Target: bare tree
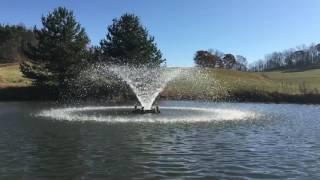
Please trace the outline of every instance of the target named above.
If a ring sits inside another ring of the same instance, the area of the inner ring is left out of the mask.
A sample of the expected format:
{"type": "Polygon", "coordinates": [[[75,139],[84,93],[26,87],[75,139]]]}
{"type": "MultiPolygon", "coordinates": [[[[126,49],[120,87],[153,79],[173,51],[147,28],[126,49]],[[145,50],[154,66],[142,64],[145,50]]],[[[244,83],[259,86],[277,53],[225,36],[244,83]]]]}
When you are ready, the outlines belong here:
{"type": "Polygon", "coordinates": [[[260,60],[255,63],[250,65],[250,70],[255,71],[260,71],[283,68],[305,68],[310,66],[319,65],[320,65],[320,44],[314,45],[316,44],[312,44],[309,46],[303,45],[280,52],[274,52],[265,56],[264,60],[260,60]]]}
{"type": "Polygon", "coordinates": [[[234,66],[234,67],[236,70],[245,71],[247,70],[247,64],[248,66],[247,60],[244,56],[238,55],[236,55],[236,62],[234,66]]]}
{"type": "Polygon", "coordinates": [[[236,62],[236,60],[234,56],[235,55],[229,54],[225,54],[224,58],[223,56],[223,60],[225,67],[225,68],[230,69],[231,69],[236,62]]]}

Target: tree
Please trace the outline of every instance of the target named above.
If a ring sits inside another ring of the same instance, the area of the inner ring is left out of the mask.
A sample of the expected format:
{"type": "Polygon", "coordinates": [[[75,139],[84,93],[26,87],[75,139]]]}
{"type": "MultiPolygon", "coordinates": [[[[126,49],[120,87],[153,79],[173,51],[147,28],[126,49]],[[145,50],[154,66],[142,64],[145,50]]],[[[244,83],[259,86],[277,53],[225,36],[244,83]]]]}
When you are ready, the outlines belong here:
{"type": "Polygon", "coordinates": [[[216,58],[216,63],[215,67],[220,68],[224,68],[224,66],[222,58],[224,57],[224,53],[218,50],[210,49],[209,48],[209,52],[215,56],[216,58]]]}
{"type": "Polygon", "coordinates": [[[225,65],[225,68],[230,69],[231,69],[236,62],[236,60],[234,56],[235,55],[229,54],[225,54],[224,58],[223,56],[223,61],[225,65]]]}
{"type": "Polygon", "coordinates": [[[87,53],[87,59],[88,63],[91,63],[92,64],[96,62],[100,62],[103,61],[101,57],[101,50],[99,46],[92,46],[88,48],[87,53]]]}
{"type": "Polygon", "coordinates": [[[23,24],[15,25],[1,25],[0,23],[0,63],[7,63],[20,62],[25,59],[23,52],[23,49],[26,45],[28,43],[34,44],[35,42],[34,36],[32,30],[26,28],[23,24]]]}
{"type": "Polygon", "coordinates": [[[300,68],[314,68],[314,66],[318,66],[320,62],[320,44],[312,44],[309,46],[302,45],[295,48],[291,48],[287,50],[285,50],[281,52],[274,52],[269,54],[265,56],[264,60],[259,61],[259,62],[254,64],[251,66],[251,70],[258,71],[264,71],[274,69],[279,69],[300,68]]]}
{"type": "Polygon", "coordinates": [[[138,17],[132,14],[125,14],[118,19],[113,19],[113,24],[108,27],[108,33],[105,39],[100,42],[102,56],[105,61],[116,64],[145,65],[153,65],[158,66],[164,62],[165,62],[159,49],[158,50],[156,44],[154,41],[154,37],[149,35],[147,30],[142,26],[138,17]]]}
{"type": "Polygon", "coordinates": [[[73,12],[63,7],[59,7],[53,10],[55,11],[49,13],[46,17],[41,17],[43,27],[40,29],[34,28],[34,32],[37,42],[37,46],[29,45],[25,52],[28,58],[28,60],[24,62],[19,66],[25,77],[33,79],[36,84],[46,84],[51,83],[60,87],[64,87],[67,80],[75,75],[77,70],[78,70],[77,65],[84,60],[86,53],[86,47],[89,42],[89,39],[86,34],[84,29],[76,20],[73,12]]]}
{"type": "Polygon", "coordinates": [[[296,51],[292,54],[293,60],[295,63],[295,65],[305,65],[305,60],[304,62],[306,54],[305,51],[301,50],[298,50],[296,51]]]}
{"type": "Polygon", "coordinates": [[[292,67],[293,65],[293,60],[292,55],[295,50],[294,49],[291,49],[287,50],[283,52],[284,56],[284,64],[285,64],[284,66],[288,67],[292,67]]]}
{"type": "Polygon", "coordinates": [[[247,69],[247,60],[244,56],[238,55],[236,57],[236,61],[235,66],[237,67],[234,67],[238,70],[242,71],[246,71],[247,69]]]}
{"type": "Polygon", "coordinates": [[[200,51],[197,51],[194,57],[194,61],[197,66],[202,67],[209,67],[214,68],[219,57],[216,56],[212,54],[208,51],[202,50],[198,50],[200,51]]]}

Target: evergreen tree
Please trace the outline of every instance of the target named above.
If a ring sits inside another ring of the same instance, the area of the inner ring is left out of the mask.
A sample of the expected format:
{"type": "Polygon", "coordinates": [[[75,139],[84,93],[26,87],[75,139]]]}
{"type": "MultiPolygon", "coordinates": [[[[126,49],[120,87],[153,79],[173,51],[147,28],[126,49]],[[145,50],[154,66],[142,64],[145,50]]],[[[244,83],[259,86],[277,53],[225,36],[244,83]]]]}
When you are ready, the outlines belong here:
{"type": "Polygon", "coordinates": [[[78,68],[79,63],[83,61],[86,55],[86,47],[89,43],[89,39],[86,34],[85,31],[76,20],[73,12],[63,7],[59,7],[53,10],[55,11],[49,13],[46,17],[42,16],[42,23],[43,27],[40,29],[34,28],[34,32],[37,42],[36,46],[29,45],[25,52],[28,58],[29,59],[20,65],[21,70],[26,77],[33,79],[36,84],[46,84],[51,83],[60,87],[64,87],[67,79],[74,76],[78,68]]]}
{"type": "Polygon", "coordinates": [[[108,27],[108,33],[105,39],[100,42],[101,48],[102,58],[106,61],[116,64],[143,65],[154,65],[158,66],[166,60],[162,59],[162,55],[159,49],[158,50],[154,41],[154,37],[148,35],[148,31],[142,26],[138,17],[132,14],[125,14],[119,18],[121,19],[114,19],[113,24],[108,27]]]}
{"type": "Polygon", "coordinates": [[[0,63],[9,63],[20,62],[24,60],[25,58],[23,52],[23,48],[27,46],[26,45],[27,43],[36,44],[35,39],[32,30],[27,29],[24,25],[21,24],[17,25],[1,25],[0,23],[0,63]]]}

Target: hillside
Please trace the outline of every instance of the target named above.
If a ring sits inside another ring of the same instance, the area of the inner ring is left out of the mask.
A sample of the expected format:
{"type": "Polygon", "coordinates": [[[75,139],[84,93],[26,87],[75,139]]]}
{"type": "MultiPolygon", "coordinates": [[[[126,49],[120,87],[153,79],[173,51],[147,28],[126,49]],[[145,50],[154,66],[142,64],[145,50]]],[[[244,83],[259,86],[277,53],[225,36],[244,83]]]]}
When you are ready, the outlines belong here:
{"type": "Polygon", "coordinates": [[[23,76],[19,69],[19,65],[17,64],[0,64],[0,88],[9,87],[17,87],[26,86],[30,85],[30,80],[27,79],[23,77],[23,76]]]}
{"type": "MultiPolygon", "coordinates": [[[[209,70],[197,70],[190,72],[186,75],[176,80],[169,83],[167,87],[161,94],[162,98],[177,99],[208,99],[225,100],[254,101],[281,102],[290,102],[303,101],[309,98],[317,98],[310,101],[314,102],[320,102],[318,98],[320,87],[320,69],[314,69],[303,71],[295,71],[291,72],[285,71],[259,72],[260,73],[250,72],[243,72],[231,70],[219,69],[211,69],[209,70]]],[[[0,66],[0,89],[4,89],[12,87],[18,88],[21,87],[28,88],[31,84],[30,80],[24,78],[19,70],[19,65],[14,64],[0,66]]]]}
{"type": "Polygon", "coordinates": [[[305,86],[307,90],[316,91],[320,90],[320,69],[308,69],[310,70],[300,71],[274,71],[261,73],[261,75],[266,76],[271,79],[278,82],[281,82],[289,84],[295,84],[301,87],[305,86]]]}
{"type": "Polygon", "coordinates": [[[170,83],[162,94],[163,98],[174,99],[203,99],[240,101],[263,102],[282,102],[305,103],[320,103],[320,96],[319,92],[320,88],[320,69],[317,69],[300,72],[286,72],[278,71],[258,73],[252,72],[243,72],[231,70],[219,69],[212,69],[203,71],[193,78],[180,79],[170,83]]]}

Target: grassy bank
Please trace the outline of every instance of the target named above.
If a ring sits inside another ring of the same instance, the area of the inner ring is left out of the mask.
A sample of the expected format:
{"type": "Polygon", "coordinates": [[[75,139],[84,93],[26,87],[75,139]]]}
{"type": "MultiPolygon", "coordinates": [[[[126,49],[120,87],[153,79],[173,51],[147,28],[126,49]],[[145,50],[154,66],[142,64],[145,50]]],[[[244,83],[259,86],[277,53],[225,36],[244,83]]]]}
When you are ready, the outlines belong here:
{"type": "Polygon", "coordinates": [[[10,101],[25,100],[52,100],[52,97],[56,97],[56,91],[52,91],[51,89],[31,86],[31,81],[28,79],[24,78],[21,72],[20,73],[19,65],[17,64],[1,64],[0,67],[0,100],[10,101]]]}
{"type": "Polygon", "coordinates": [[[17,64],[0,64],[0,88],[13,87],[24,87],[29,86],[31,85],[31,81],[28,79],[24,78],[21,72],[20,73],[19,65],[17,64]]]}
{"type": "Polygon", "coordinates": [[[195,74],[201,74],[193,78],[179,79],[179,80],[171,82],[162,94],[163,98],[174,99],[203,99],[224,100],[239,101],[262,102],[273,102],[277,103],[281,102],[298,103],[320,103],[320,96],[319,92],[320,88],[320,69],[316,69],[298,72],[276,71],[259,73],[249,72],[244,72],[221,69],[208,69],[195,74]]]}
{"type": "MultiPolygon", "coordinates": [[[[210,69],[208,70],[200,70],[188,71],[188,75],[184,76],[174,81],[170,82],[165,90],[161,93],[161,97],[167,99],[183,99],[187,100],[196,99],[222,100],[260,102],[277,102],[308,103],[320,103],[320,69],[312,69],[301,71],[296,70],[292,71],[287,70],[257,73],[249,72],[243,72],[221,69],[210,69]]],[[[31,86],[31,81],[23,77],[19,69],[19,65],[15,64],[0,65],[0,100],[23,100],[46,99],[48,91],[31,86]]]]}

